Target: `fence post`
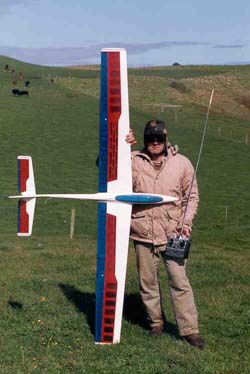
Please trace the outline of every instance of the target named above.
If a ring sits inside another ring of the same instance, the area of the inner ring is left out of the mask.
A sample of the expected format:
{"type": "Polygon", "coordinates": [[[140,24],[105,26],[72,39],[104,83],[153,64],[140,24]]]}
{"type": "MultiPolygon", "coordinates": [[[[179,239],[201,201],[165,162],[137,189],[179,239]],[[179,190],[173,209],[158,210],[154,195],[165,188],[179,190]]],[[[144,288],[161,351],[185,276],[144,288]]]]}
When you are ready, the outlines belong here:
{"type": "Polygon", "coordinates": [[[70,239],[72,240],[74,236],[75,220],[75,208],[72,208],[71,210],[71,214],[70,229],[70,239]]]}
{"type": "Polygon", "coordinates": [[[224,228],[225,233],[227,230],[228,216],[228,205],[226,205],[225,210],[225,215],[224,228]]]}

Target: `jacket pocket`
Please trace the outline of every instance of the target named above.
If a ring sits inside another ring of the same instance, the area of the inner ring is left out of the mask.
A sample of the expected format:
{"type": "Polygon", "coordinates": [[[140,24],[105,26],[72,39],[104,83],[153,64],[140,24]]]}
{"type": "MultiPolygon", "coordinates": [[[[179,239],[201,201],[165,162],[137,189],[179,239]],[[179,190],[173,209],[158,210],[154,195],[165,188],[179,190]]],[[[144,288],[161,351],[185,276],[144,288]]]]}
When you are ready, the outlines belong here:
{"type": "Polygon", "coordinates": [[[167,212],[167,219],[165,231],[167,236],[168,237],[172,236],[172,235],[177,233],[178,229],[179,227],[180,229],[181,221],[181,212],[178,210],[171,210],[167,212]]]}
{"type": "Polygon", "coordinates": [[[149,227],[147,215],[145,212],[146,211],[136,211],[138,212],[133,212],[131,218],[131,228],[130,235],[131,235],[144,238],[148,237],[149,231],[149,227]]]}
{"type": "Polygon", "coordinates": [[[176,222],[180,222],[181,218],[181,212],[180,210],[172,209],[173,210],[168,210],[167,213],[168,219],[171,221],[172,220],[176,222]]]}

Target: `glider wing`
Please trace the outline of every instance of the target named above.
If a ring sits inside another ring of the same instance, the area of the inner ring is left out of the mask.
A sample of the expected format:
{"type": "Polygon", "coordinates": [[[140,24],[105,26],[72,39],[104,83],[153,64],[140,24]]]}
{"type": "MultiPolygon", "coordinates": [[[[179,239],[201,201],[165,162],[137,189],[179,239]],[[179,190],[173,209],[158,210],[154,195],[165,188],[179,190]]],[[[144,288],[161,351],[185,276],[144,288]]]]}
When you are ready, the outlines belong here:
{"type": "MultiPolygon", "coordinates": [[[[99,188],[99,192],[119,193],[123,191],[127,193],[132,193],[132,186],[130,145],[125,142],[125,138],[129,131],[128,87],[127,80],[127,72],[126,51],[122,49],[103,49],[101,56],[101,86],[100,109],[99,188]]],[[[97,255],[96,312],[95,343],[119,343],[120,337],[127,261],[127,259],[131,212],[131,204],[103,203],[98,203],[98,232],[97,255]]]]}

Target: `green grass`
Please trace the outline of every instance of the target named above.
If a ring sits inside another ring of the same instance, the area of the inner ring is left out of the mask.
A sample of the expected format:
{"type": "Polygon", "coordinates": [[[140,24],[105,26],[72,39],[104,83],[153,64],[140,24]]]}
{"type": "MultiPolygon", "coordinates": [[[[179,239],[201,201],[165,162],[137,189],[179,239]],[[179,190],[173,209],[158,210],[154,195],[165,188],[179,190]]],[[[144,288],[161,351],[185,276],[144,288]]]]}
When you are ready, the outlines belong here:
{"type": "Polygon", "coordinates": [[[224,74],[229,72],[234,74],[240,70],[242,72],[246,71],[249,72],[249,65],[239,66],[233,66],[227,65],[229,66],[205,65],[185,65],[183,66],[166,66],[168,67],[162,66],[162,67],[131,69],[131,73],[135,75],[148,76],[159,76],[167,78],[179,79],[188,78],[193,78],[212,75],[212,76],[220,74],[224,74]]]}
{"type": "MultiPolygon", "coordinates": [[[[209,121],[209,125],[198,173],[200,196],[200,208],[195,221],[188,273],[192,284],[199,313],[200,329],[207,342],[204,352],[197,350],[180,341],[174,321],[168,293],[166,277],[163,266],[160,273],[168,331],[157,339],[151,339],[145,326],[145,316],[139,300],[137,275],[132,244],[129,253],[122,337],[120,345],[106,346],[94,344],[95,277],[96,255],[96,204],[92,202],[78,202],[49,200],[38,201],[36,211],[33,236],[29,238],[16,238],[16,201],[0,200],[0,240],[1,328],[0,347],[1,374],[52,373],[111,373],[238,374],[249,374],[249,347],[250,326],[249,279],[250,214],[249,201],[250,167],[250,144],[246,143],[246,135],[250,132],[248,110],[241,107],[238,98],[248,96],[246,78],[250,73],[250,67],[181,66],[129,70],[129,87],[131,124],[141,147],[144,124],[150,118],[163,118],[169,125],[171,143],[179,143],[180,151],[196,163],[204,125],[207,106],[212,86],[217,85],[209,121]],[[69,240],[71,210],[76,207],[75,240],[69,240]],[[191,91],[181,93],[170,85],[176,79],[191,91]],[[161,109],[159,103],[181,104],[181,110],[161,109]],[[231,100],[229,105],[225,105],[224,97],[231,100]]],[[[31,154],[33,158],[37,193],[85,193],[97,191],[98,172],[95,163],[98,152],[99,94],[99,72],[94,70],[72,70],[60,68],[49,68],[26,64],[0,56],[0,67],[7,63],[24,73],[25,79],[30,80],[30,97],[15,97],[11,96],[12,76],[0,69],[0,99],[1,173],[0,196],[16,193],[16,155],[31,154]],[[51,76],[56,77],[54,85],[50,81],[51,76]]],[[[25,82],[19,81],[17,86],[22,89],[25,82]]]]}

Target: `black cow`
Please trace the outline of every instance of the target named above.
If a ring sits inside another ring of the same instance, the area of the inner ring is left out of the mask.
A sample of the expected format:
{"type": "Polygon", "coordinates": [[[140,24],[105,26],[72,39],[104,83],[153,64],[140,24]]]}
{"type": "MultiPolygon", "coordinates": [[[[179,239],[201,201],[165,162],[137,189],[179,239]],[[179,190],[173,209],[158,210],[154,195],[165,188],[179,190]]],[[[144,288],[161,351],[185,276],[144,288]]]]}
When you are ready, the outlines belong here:
{"type": "Polygon", "coordinates": [[[18,90],[20,89],[12,89],[12,94],[16,96],[18,96],[20,91],[18,90]]]}
{"type": "Polygon", "coordinates": [[[26,90],[22,90],[24,91],[19,91],[18,95],[21,96],[29,96],[29,92],[26,90]]]}

